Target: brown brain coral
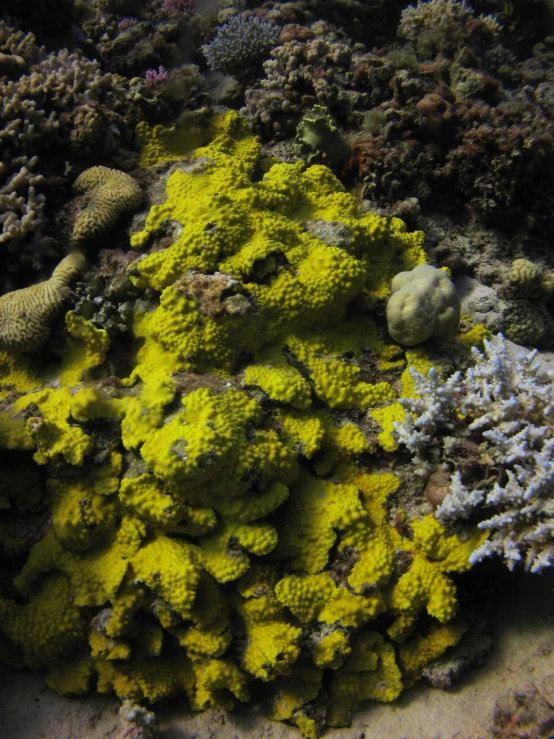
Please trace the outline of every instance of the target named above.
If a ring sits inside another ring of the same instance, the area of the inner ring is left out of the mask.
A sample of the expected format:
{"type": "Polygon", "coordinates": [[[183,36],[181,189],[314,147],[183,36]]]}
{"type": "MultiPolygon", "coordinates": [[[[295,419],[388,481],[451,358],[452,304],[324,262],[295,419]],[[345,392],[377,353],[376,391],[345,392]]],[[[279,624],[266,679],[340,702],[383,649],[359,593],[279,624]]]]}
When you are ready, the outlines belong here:
{"type": "Polygon", "coordinates": [[[121,171],[102,166],[95,166],[86,170],[78,177],[73,186],[75,191],[79,193],[86,193],[88,200],[85,208],[78,216],[74,225],[72,237],[74,242],[81,244],[89,242],[111,229],[125,215],[138,208],[142,199],[142,192],[138,183],[129,175],[121,171]]]}
{"type": "Polygon", "coordinates": [[[39,347],[48,338],[51,320],[60,309],[67,295],[68,284],[84,267],[87,261],[80,253],[72,253],[64,258],[56,268],[50,279],[28,287],[8,293],[0,297],[0,345],[20,351],[31,351],[39,347]]]}

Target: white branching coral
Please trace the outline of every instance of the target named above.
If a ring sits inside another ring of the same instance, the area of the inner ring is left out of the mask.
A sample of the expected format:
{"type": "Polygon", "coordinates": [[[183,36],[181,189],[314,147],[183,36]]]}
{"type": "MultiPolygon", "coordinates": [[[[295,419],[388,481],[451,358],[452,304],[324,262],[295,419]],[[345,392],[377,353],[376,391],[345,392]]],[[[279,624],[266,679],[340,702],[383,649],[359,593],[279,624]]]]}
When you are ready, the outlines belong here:
{"type": "Polygon", "coordinates": [[[429,446],[438,428],[444,428],[449,422],[450,415],[458,403],[456,399],[461,373],[457,372],[450,376],[446,382],[441,381],[439,374],[434,367],[430,368],[427,377],[418,372],[414,367],[410,367],[410,371],[413,381],[416,398],[401,398],[399,403],[407,410],[403,423],[395,422],[395,429],[399,442],[407,447],[414,456],[414,461],[419,464],[424,463],[420,453],[429,446]]]}
{"type": "MultiPolygon", "coordinates": [[[[432,371],[427,378],[412,370],[414,386],[420,398],[401,400],[408,413],[404,422],[396,424],[398,440],[414,453],[414,462],[421,462],[423,453],[438,431],[446,431],[458,438],[469,439],[478,446],[482,467],[494,470],[492,477],[478,481],[464,479],[459,469],[453,472],[448,494],[434,513],[443,523],[476,518],[478,527],[491,533],[488,540],[472,553],[471,562],[477,562],[493,555],[501,555],[510,569],[520,562],[532,573],[554,564],[554,373],[541,368],[534,351],[512,356],[503,337],[499,335],[485,343],[484,354],[473,348],[474,365],[464,373],[457,373],[442,384],[432,371]]],[[[453,447],[451,436],[442,439],[442,453],[455,463],[449,452],[453,447]]]]}

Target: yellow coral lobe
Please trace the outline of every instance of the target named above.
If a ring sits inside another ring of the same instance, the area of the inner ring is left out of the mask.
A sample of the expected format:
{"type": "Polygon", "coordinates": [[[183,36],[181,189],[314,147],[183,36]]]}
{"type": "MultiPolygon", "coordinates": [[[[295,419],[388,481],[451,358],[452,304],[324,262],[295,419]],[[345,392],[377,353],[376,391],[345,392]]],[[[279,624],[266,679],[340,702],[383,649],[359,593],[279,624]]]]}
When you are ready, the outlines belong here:
{"type": "Polygon", "coordinates": [[[353,641],[351,655],[342,667],[333,674],[330,689],[332,702],[325,721],[331,726],[349,726],[353,714],[364,700],[375,700],[383,702],[389,702],[395,699],[403,689],[401,672],[397,664],[393,647],[385,642],[382,636],[376,632],[364,631],[358,634],[353,641]]]}
{"type": "Polygon", "coordinates": [[[330,550],[337,538],[337,532],[346,529],[355,521],[366,518],[366,514],[361,504],[357,488],[352,485],[335,484],[327,480],[319,479],[304,473],[298,482],[292,487],[290,497],[285,507],[284,522],[277,548],[277,556],[290,560],[293,569],[315,574],[323,570],[328,561],[330,550]]]}
{"type": "Polygon", "coordinates": [[[43,581],[41,585],[33,590],[28,605],[17,605],[11,601],[0,598],[0,617],[3,631],[11,642],[22,649],[24,662],[28,667],[37,668],[50,664],[68,654],[83,639],[85,632],[85,621],[81,612],[73,603],[67,578],[56,572],[43,581]]]}
{"type": "Polygon", "coordinates": [[[87,371],[102,364],[106,357],[110,343],[106,330],[98,328],[82,317],[70,311],[66,315],[66,325],[70,338],[66,344],[62,358],[62,364],[60,372],[60,380],[62,385],[69,386],[74,385],[83,379],[87,371]]]}
{"type": "Polygon", "coordinates": [[[280,674],[288,674],[291,666],[296,660],[300,652],[300,638],[302,633],[301,629],[289,623],[282,609],[276,601],[266,596],[244,600],[239,605],[239,613],[243,618],[248,640],[246,648],[242,656],[244,668],[251,674],[264,681],[271,681],[280,674]]]}
{"type": "Polygon", "coordinates": [[[435,624],[426,636],[419,634],[399,646],[398,651],[400,666],[402,670],[404,683],[408,688],[420,677],[422,669],[431,661],[438,658],[450,647],[458,643],[467,628],[466,623],[454,621],[445,625],[435,624]]]}
{"type": "Polygon", "coordinates": [[[455,616],[457,609],[456,586],[447,573],[462,572],[470,568],[469,557],[473,550],[487,538],[488,533],[475,529],[465,541],[456,535],[448,535],[442,525],[432,516],[427,516],[419,521],[414,521],[411,525],[414,534],[412,542],[405,540],[402,544],[403,548],[412,554],[413,560],[410,567],[392,587],[387,597],[389,606],[399,614],[388,630],[389,636],[398,641],[403,641],[413,625],[421,609],[425,608],[428,614],[442,623],[446,623],[455,616]]]}
{"type": "Polygon", "coordinates": [[[137,577],[172,606],[183,618],[187,618],[193,604],[200,575],[200,568],[193,549],[186,543],[163,536],[158,536],[146,544],[130,560],[137,577]]]}
{"type": "Polygon", "coordinates": [[[467,349],[471,349],[471,347],[481,347],[485,339],[492,339],[492,333],[482,324],[478,324],[471,327],[469,330],[459,334],[457,338],[460,343],[467,349]]]}

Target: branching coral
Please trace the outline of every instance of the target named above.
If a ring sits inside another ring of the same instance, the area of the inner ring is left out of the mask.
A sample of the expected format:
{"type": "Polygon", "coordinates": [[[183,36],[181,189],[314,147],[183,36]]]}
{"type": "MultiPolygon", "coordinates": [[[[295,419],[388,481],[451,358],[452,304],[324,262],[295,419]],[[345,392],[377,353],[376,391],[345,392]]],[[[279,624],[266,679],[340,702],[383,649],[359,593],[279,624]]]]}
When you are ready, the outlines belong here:
{"type": "Polygon", "coordinates": [[[278,27],[270,22],[261,20],[255,17],[236,15],[231,17],[229,21],[219,28],[213,40],[208,44],[201,47],[210,68],[234,75],[250,75],[257,64],[261,63],[266,55],[277,42],[279,31],[278,27]]]}
{"type": "Polygon", "coordinates": [[[502,555],[510,570],[520,561],[532,573],[554,564],[552,544],[553,534],[552,480],[554,471],[554,441],[552,437],[554,410],[552,403],[554,376],[535,361],[536,351],[511,355],[502,336],[498,336],[485,343],[485,354],[473,349],[474,366],[462,373],[454,373],[445,384],[439,382],[436,373],[430,372],[427,379],[415,372],[416,392],[421,398],[400,400],[408,412],[405,421],[396,425],[400,441],[420,455],[440,429],[451,434],[442,441],[445,459],[455,461],[461,450],[461,439],[466,438],[474,444],[475,462],[493,469],[489,478],[475,480],[475,475],[463,474],[463,467],[454,470],[450,489],[436,510],[437,519],[446,522],[478,517],[480,529],[491,532],[489,538],[469,557],[472,563],[492,555],[502,555]]]}

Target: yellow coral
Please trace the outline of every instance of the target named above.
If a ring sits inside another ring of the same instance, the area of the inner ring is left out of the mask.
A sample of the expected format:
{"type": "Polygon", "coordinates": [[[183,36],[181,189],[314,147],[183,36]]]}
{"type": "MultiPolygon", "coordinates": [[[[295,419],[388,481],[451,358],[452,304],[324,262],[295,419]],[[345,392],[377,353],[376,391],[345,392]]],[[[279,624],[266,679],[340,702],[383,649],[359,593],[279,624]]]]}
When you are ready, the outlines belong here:
{"type": "Polygon", "coordinates": [[[385,642],[382,636],[376,632],[362,631],[353,640],[351,655],[342,668],[338,669],[333,675],[330,688],[332,702],[325,721],[331,726],[342,726],[349,725],[353,714],[362,701],[370,699],[385,702],[393,701],[402,690],[401,672],[397,664],[393,647],[385,642]]]}
{"type": "Polygon", "coordinates": [[[193,549],[189,544],[160,535],[144,545],[132,558],[131,563],[137,577],[155,592],[159,594],[172,608],[184,618],[188,616],[193,604],[200,575],[200,568],[193,549]]]}
{"type": "Polygon", "coordinates": [[[17,605],[10,601],[0,598],[0,617],[3,631],[10,640],[22,650],[25,664],[30,667],[35,668],[50,664],[70,652],[85,636],[85,619],[79,608],[73,602],[68,581],[62,574],[57,573],[49,576],[33,591],[28,605],[17,605]]]}
{"type": "MultiPolygon", "coordinates": [[[[230,111],[196,132],[139,125],[142,167],[184,159],[167,176],[165,201],[157,199],[131,244],[139,248],[157,237],[164,220],[178,223],[176,242],[132,262],[126,270],[139,295],[126,341],[109,341],[107,332],[73,311],[66,315],[67,341],[41,369],[9,347],[0,353],[0,444],[13,450],[32,451],[46,481],[44,498],[34,487],[28,509],[45,500],[52,522],[7,590],[19,599],[0,598],[0,632],[10,652],[19,651],[28,664],[48,667],[48,683],[63,693],[85,691],[95,678],[99,691],[150,703],[182,691],[194,711],[248,699],[247,682],[264,681],[276,719],[286,720],[314,739],[322,724],[345,725],[362,699],[391,700],[461,633],[453,621],[457,598],[450,574],[468,568],[469,554],[482,537],[471,532],[466,541],[448,533],[431,517],[418,521],[388,509],[401,481],[387,469],[359,470],[374,450],[374,419],[384,426],[378,440],[385,450],[394,451],[393,423],[405,414],[397,400],[395,374],[404,362],[424,372],[432,365],[421,350],[404,351],[380,338],[379,318],[372,320],[365,309],[388,297],[391,277],[424,261],[421,232],[409,233],[401,221],[359,212],[358,204],[327,167],[259,160],[261,147],[238,114],[230,111]],[[407,641],[423,609],[437,622],[407,641]],[[388,637],[403,643],[395,651],[388,637]]],[[[95,169],[81,178],[93,184],[92,208],[77,220],[75,239],[89,239],[101,202],[108,208],[106,226],[139,199],[138,189],[124,177],[133,197],[105,204],[107,174],[95,169]]],[[[20,494],[0,497],[3,532],[20,504],[20,494]]],[[[12,536],[4,551],[22,556],[31,543],[30,537],[12,536]]],[[[408,370],[401,377],[403,395],[414,394],[408,370]]]]}
{"type": "Polygon", "coordinates": [[[452,622],[445,625],[435,624],[426,636],[419,634],[399,646],[398,651],[400,666],[403,672],[403,680],[406,687],[410,687],[420,676],[423,667],[443,654],[446,649],[457,644],[468,627],[464,622],[452,622]]]}
{"type": "Polygon", "coordinates": [[[457,609],[456,588],[448,573],[465,571],[470,568],[469,557],[472,551],[486,539],[488,533],[476,530],[465,540],[455,535],[447,535],[443,526],[431,515],[412,523],[413,541],[403,540],[403,548],[414,557],[410,567],[392,587],[388,596],[389,606],[399,614],[388,630],[389,636],[398,641],[402,641],[410,631],[421,609],[426,608],[427,612],[441,623],[445,623],[454,617],[457,609]]]}
{"type": "Polygon", "coordinates": [[[304,472],[298,483],[292,487],[289,500],[285,507],[285,521],[276,551],[277,557],[289,559],[293,569],[314,573],[320,572],[327,563],[330,550],[337,538],[337,532],[346,529],[355,521],[366,518],[366,514],[360,502],[357,488],[351,485],[335,484],[330,481],[316,478],[304,472]]]}
{"type": "Polygon", "coordinates": [[[239,612],[244,620],[248,641],[242,657],[244,667],[251,674],[260,679],[267,681],[274,679],[277,675],[290,672],[290,667],[296,660],[300,651],[300,638],[302,633],[301,629],[289,623],[284,615],[284,610],[276,600],[270,596],[263,596],[242,601],[238,607],[239,612]]]}

